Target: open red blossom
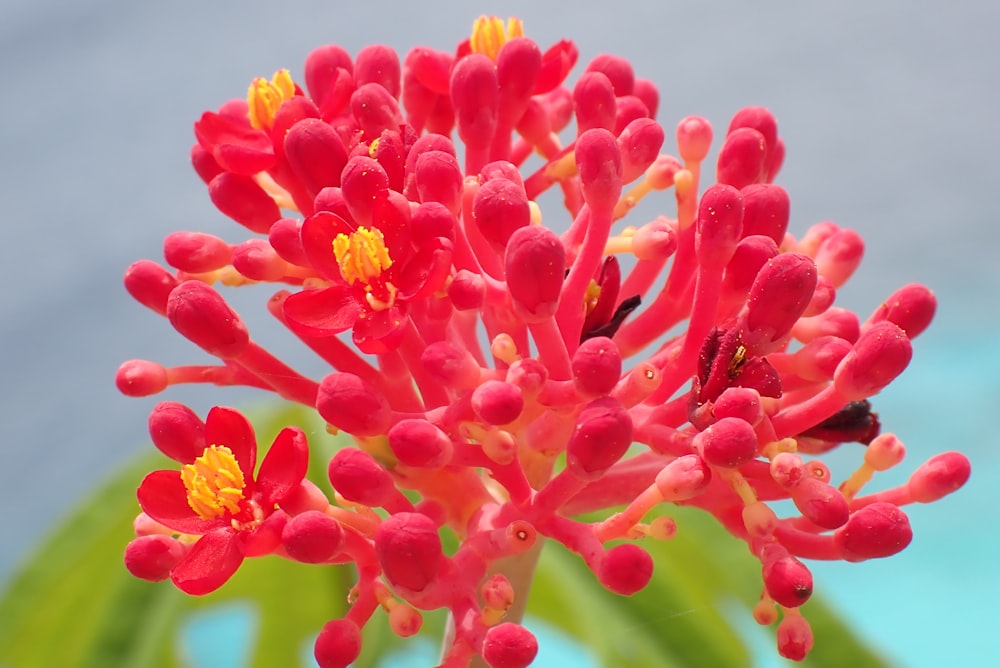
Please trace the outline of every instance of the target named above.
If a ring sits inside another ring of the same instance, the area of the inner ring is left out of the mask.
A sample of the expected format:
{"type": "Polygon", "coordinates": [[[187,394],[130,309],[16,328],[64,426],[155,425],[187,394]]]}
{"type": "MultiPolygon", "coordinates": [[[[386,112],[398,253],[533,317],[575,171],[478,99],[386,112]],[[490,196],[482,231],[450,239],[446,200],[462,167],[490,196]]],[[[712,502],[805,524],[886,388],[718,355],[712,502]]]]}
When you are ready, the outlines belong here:
{"type": "Polygon", "coordinates": [[[278,544],[287,516],[277,505],[303,481],[308,463],[308,445],[302,430],[288,426],[277,435],[255,476],[257,448],[254,432],[246,418],[234,409],[217,406],[209,411],[205,424],[205,442],[209,444],[203,453],[179,470],[160,470],[147,474],[136,493],[141,507],[149,517],[177,533],[200,537],[170,572],[171,579],[178,588],[189,594],[202,595],[216,590],[234,574],[245,557],[271,552],[278,544]]]}

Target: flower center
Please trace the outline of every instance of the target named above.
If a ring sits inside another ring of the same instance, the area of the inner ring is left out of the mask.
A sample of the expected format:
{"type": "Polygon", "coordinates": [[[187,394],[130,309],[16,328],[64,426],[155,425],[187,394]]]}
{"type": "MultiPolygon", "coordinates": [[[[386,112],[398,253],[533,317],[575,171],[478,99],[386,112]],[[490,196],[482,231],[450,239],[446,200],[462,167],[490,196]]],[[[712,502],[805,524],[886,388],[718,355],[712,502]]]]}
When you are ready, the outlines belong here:
{"type": "Polygon", "coordinates": [[[206,520],[218,518],[228,512],[235,515],[240,511],[240,503],[244,498],[245,479],[242,472],[231,450],[227,446],[211,445],[191,464],[184,466],[181,471],[182,480],[187,490],[187,500],[189,505],[198,516],[206,520]]]}
{"type": "Polygon", "coordinates": [[[368,285],[380,276],[383,271],[393,265],[381,230],[359,227],[357,231],[349,235],[341,233],[333,240],[333,251],[344,279],[352,285],[358,281],[368,285]]]}
{"type": "Polygon", "coordinates": [[[474,22],[470,45],[473,52],[485,55],[495,61],[500,49],[507,41],[519,37],[523,37],[523,23],[520,19],[513,17],[509,18],[505,29],[503,20],[495,16],[483,16],[478,17],[474,22]]]}
{"type": "Polygon", "coordinates": [[[249,118],[252,127],[262,130],[269,130],[272,126],[275,115],[283,102],[294,96],[295,92],[295,86],[288,69],[281,69],[275,73],[270,83],[263,77],[255,78],[249,88],[247,97],[249,118]]]}

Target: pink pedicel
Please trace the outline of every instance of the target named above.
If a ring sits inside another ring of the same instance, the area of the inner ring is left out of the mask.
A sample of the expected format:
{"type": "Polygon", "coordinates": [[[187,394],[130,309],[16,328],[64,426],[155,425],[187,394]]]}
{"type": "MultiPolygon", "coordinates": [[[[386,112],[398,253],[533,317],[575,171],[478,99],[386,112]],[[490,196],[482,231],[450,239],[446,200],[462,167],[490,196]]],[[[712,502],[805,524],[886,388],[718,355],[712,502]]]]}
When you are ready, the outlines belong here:
{"type": "Polygon", "coordinates": [[[717,143],[717,163],[707,166],[714,128],[700,115],[660,122],[658,88],[616,54],[596,55],[575,80],[567,79],[580,54],[569,39],[545,47],[524,36],[521,21],[482,16],[454,52],[417,46],[403,58],[385,44],[365,47],[354,57],[334,44],[312,50],[297,81],[287,69],[252,82],[246,95],[198,118],[190,158],[216,209],[236,222],[234,239],[182,230],[165,237],[162,261],[140,260],[125,271],[126,291],[214,360],[170,367],[142,359],[122,363],[114,382],[128,396],[150,396],[183,382],[255,387],[312,409],[338,439],[288,426],[260,459],[251,423],[234,409],[215,407],[203,414],[170,400],[155,405],[148,421],[153,444],[176,464],[146,476],[137,492],[141,508],[124,562],[133,575],[201,595],[222,587],[246,559],[268,555],[297,561],[303,569],[353,563],[356,577],[346,614],[316,629],[315,658],[322,668],[349,665],[361,655],[368,622],[385,612],[390,630],[404,638],[420,631],[424,611],[447,609],[450,629],[439,665],[521,668],[535,660],[539,642],[520,622],[535,565],[545,541],[557,541],[581,557],[599,585],[626,597],[644,589],[657,567],[647,547],[686,530],[669,516],[671,504],[698,507],[713,516],[760,564],[755,621],[775,627],[779,654],[802,661],[815,641],[801,606],[814,591],[808,559],[855,561],[892,556],[915,539],[904,505],[937,502],[969,479],[969,459],[955,451],[933,456],[898,487],[864,489],[879,473],[903,464],[907,448],[878,421],[878,394],[904,371],[937,306],[931,290],[906,284],[862,317],[837,303],[838,291],[858,270],[865,246],[860,234],[825,220],[805,230],[777,177],[786,153],[775,116],[762,106],[738,109],[717,143]],[[250,283],[274,287],[263,307],[318,357],[316,366],[298,372],[255,340],[227,296],[250,283]],[[835,447],[855,452],[859,468],[842,480],[833,477],[822,456],[835,447]],[[644,220],[637,205],[657,198],[662,214],[644,220]],[[326,473],[327,480],[305,478],[310,453],[326,473]],[[541,207],[544,194],[564,203],[562,212],[541,207]]]}

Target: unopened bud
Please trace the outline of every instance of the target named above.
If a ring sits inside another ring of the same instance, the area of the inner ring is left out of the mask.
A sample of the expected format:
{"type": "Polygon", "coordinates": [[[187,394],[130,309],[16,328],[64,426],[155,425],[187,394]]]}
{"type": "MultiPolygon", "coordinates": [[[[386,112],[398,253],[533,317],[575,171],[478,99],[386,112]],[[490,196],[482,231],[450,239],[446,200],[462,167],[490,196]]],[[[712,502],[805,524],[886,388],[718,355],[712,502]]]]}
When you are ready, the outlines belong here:
{"type": "Polygon", "coordinates": [[[248,331],[239,316],[228,305],[218,292],[211,287],[199,281],[192,280],[179,284],[170,294],[167,306],[167,316],[175,329],[210,354],[223,359],[238,357],[246,348],[250,341],[248,331]]]}
{"type": "Polygon", "coordinates": [[[572,357],[572,372],[577,388],[585,394],[591,396],[608,395],[618,382],[622,372],[622,359],[617,346],[610,338],[599,336],[588,339],[582,343],[572,357]]]}
{"type": "Polygon", "coordinates": [[[596,71],[583,74],[574,86],[573,93],[578,130],[581,134],[590,129],[602,129],[610,131],[614,129],[616,108],[615,99],[615,92],[611,82],[605,74],[596,71]]]}
{"type": "Polygon", "coordinates": [[[795,615],[786,615],[779,625],[776,634],[776,642],[779,653],[782,657],[794,661],[800,661],[804,660],[814,645],[814,637],[807,620],[800,614],[795,615]]]}
{"type": "Polygon", "coordinates": [[[530,665],[537,655],[538,649],[537,640],[533,634],[522,626],[509,622],[504,622],[487,630],[483,646],[482,655],[489,668],[525,668],[530,665]]]}
{"type": "Polygon", "coordinates": [[[418,419],[406,419],[395,424],[388,432],[389,446],[401,463],[411,466],[433,468],[443,466],[449,462],[453,453],[453,445],[451,439],[439,428],[426,420],[418,419]]]}
{"type": "Polygon", "coordinates": [[[493,140],[498,120],[499,86],[494,62],[484,55],[474,53],[463,57],[456,63],[452,71],[450,90],[459,137],[468,147],[478,150],[486,149],[493,140]]]}
{"type": "Polygon", "coordinates": [[[317,510],[310,510],[289,519],[282,530],[281,541],[288,555],[295,560],[305,563],[322,563],[337,555],[344,535],[339,522],[317,510]]]}
{"type": "Polygon", "coordinates": [[[852,514],[847,523],[834,533],[834,541],[844,561],[856,562],[874,558],[888,557],[903,550],[912,541],[912,531],[907,517],[903,511],[893,503],[877,502],[863,507],[852,514]]]}
{"type": "Polygon", "coordinates": [[[587,404],[579,414],[576,426],[570,438],[567,448],[567,469],[577,477],[584,480],[593,480],[599,478],[609,468],[622,457],[632,442],[633,425],[630,415],[618,401],[609,397],[602,397],[587,404]]]}
{"type": "Polygon", "coordinates": [[[680,157],[687,163],[697,163],[703,161],[707,155],[712,141],[712,126],[705,118],[698,116],[690,116],[681,120],[677,127],[676,134],[680,157]]]}
{"type": "Polygon", "coordinates": [[[129,266],[124,275],[124,284],[126,289],[132,297],[145,306],[162,315],[166,315],[167,304],[170,293],[180,283],[175,276],[157,263],[149,260],[140,260],[129,266]]]}
{"type": "Polygon", "coordinates": [[[767,143],[763,135],[755,129],[744,127],[733,130],[727,135],[719,154],[717,164],[717,182],[740,189],[763,180],[766,174],[767,143]]]}
{"type": "Polygon", "coordinates": [[[167,236],[164,241],[164,256],[168,264],[182,271],[193,273],[210,272],[230,264],[232,254],[231,247],[222,239],[213,235],[196,232],[175,232],[167,236]]]}
{"type": "Polygon", "coordinates": [[[595,128],[582,133],[577,140],[575,154],[576,162],[585,201],[590,207],[599,211],[612,211],[617,203],[622,190],[622,162],[616,138],[607,129],[595,128]]]}
{"type": "Polygon", "coordinates": [[[754,427],[762,420],[764,413],[759,392],[755,389],[743,387],[731,387],[724,390],[715,402],[712,411],[714,416],[719,419],[726,418],[734,418],[742,420],[754,427]]]}
{"type": "Polygon", "coordinates": [[[808,256],[796,253],[782,253],[767,262],[760,271],[751,288],[746,315],[746,330],[744,340],[748,350],[759,356],[772,351],[774,344],[780,342],[802,315],[809,303],[816,285],[817,275],[816,267],[808,256]]]}
{"type": "Polygon", "coordinates": [[[900,374],[907,366],[912,356],[912,346],[905,332],[896,325],[887,321],[874,324],[863,332],[854,347],[853,351],[846,356],[837,368],[834,377],[834,384],[839,393],[848,401],[862,400],[878,393],[900,374]]]}
{"type": "Polygon", "coordinates": [[[366,156],[353,156],[347,163],[343,171],[341,188],[344,200],[355,223],[360,226],[372,226],[373,212],[377,201],[386,197],[389,189],[389,180],[385,169],[375,160],[366,156]]]}
{"type": "Polygon", "coordinates": [[[158,404],[152,410],[148,419],[148,431],[155,446],[168,457],[183,464],[189,464],[204,453],[206,445],[204,422],[188,407],[178,402],[166,401],[158,404]]]}
{"type": "Polygon", "coordinates": [[[478,417],[489,425],[503,425],[511,423],[519,417],[524,407],[524,401],[520,388],[510,383],[496,380],[488,380],[473,391],[471,399],[472,407],[478,417]]]}
{"type": "Polygon", "coordinates": [[[271,197],[252,177],[224,171],[209,182],[209,194],[212,201],[222,213],[254,232],[262,234],[267,234],[272,224],[281,218],[280,208],[271,197]]]}
{"type": "Polygon", "coordinates": [[[149,396],[163,391],[170,384],[166,368],[156,362],[134,359],[122,363],[116,373],[115,380],[116,386],[121,393],[127,396],[136,397],[149,396]]]}
{"type": "Polygon", "coordinates": [[[763,567],[763,581],[769,596],[779,604],[787,608],[794,608],[803,604],[810,598],[813,587],[813,579],[810,571],[804,564],[786,553],[770,560],[766,558],[763,567]]]}
{"type": "Polygon", "coordinates": [[[676,458],[661,469],[655,479],[656,486],[665,501],[674,502],[682,501],[692,498],[701,492],[709,483],[711,479],[711,469],[701,457],[692,454],[676,458]]]}
{"type": "Polygon", "coordinates": [[[841,229],[822,241],[815,256],[816,265],[820,274],[828,278],[835,288],[839,288],[848,280],[860,263],[864,252],[864,241],[857,232],[847,229],[841,229]]]}
{"type": "Polygon", "coordinates": [[[788,227],[790,215],[790,199],[785,189],[778,185],[768,183],[748,185],[741,190],[744,200],[745,207],[743,225],[743,236],[759,235],[767,236],[777,244],[781,244],[783,240],[788,227]]]}
{"type": "Polygon", "coordinates": [[[389,473],[366,452],[352,447],[347,447],[338,451],[329,462],[328,473],[331,484],[348,501],[374,507],[383,506],[398,492],[389,473]]]}
{"type": "Polygon", "coordinates": [[[869,319],[869,323],[886,320],[894,323],[904,330],[911,340],[924,331],[933,319],[936,309],[937,302],[933,292],[924,285],[914,283],[904,286],[888,297],[869,319]]]}
{"type": "Polygon", "coordinates": [[[464,187],[462,171],[454,154],[438,150],[429,150],[420,154],[415,163],[414,181],[419,201],[423,203],[432,202],[440,203],[455,215],[461,210],[464,187]]]}
{"type": "Polygon", "coordinates": [[[622,161],[622,178],[624,183],[629,183],[640,177],[651,166],[658,156],[666,135],[661,125],[651,118],[637,118],[627,124],[618,136],[618,144],[622,161]]]}
{"type": "Polygon", "coordinates": [[[472,355],[466,348],[457,346],[447,341],[441,341],[429,345],[421,355],[421,362],[425,370],[439,381],[450,387],[463,388],[471,388],[478,385],[481,372],[481,368],[472,355]]]}
{"type": "Polygon", "coordinates": [[[844,525],[848,520],[850,513],[848,503],[840,491],[825,482],[808,477],[792,488],[791,493],[795,505],[805,518],[823,529],[836,529],[844,525]]]}
{"type": "Polygon", "coordinates": [[[133,576],[147,581],[156,582],[164,580],[169,577],[171,569],[188,553],[188,547],[173,537],[161,534],[154,534],[139,537],[129,542],[125,548],[124,562],[127,569],[133,576]]]}
{"type": "Polygon", "coordinates": [[[314,656],[319,668],[346,668],[356,660],[361,653],[362,643],[362,636],[359,627],[352,621],[348,619],[334,619],[324,625],[317,637],[314,647],[314,656]]]}
{"type": "Polygon", "coordinates": [[[730,261],[742,236],[742,223],[744,206],[742,195],[735,188],[725,185],[713,185],[703,195],[699,205],[695,241],[695,246],[699,263],[703,266],[720,270],[730,261]]]}
{"type": "Polygon", "coordinates": [[[754,459],[757,454],[757,438],[752,426],[745,421],[737,418],[728,417],[719,420],[695,436],[694,444],[704,460],[710,465],[727,468],[735,468],[754,459]]]}
{"type": "Polygon", "coordinates": [[[625,543],[616,546],[605,552],[598,568],[597,576],[602,585],[611,591],[622,596],[631,596],[645,587],[650,581],[653,571],[653,561],[650,554],[634,543],[625,543]]]}
{"type": "Polygon", "coordinates": [[[908,483],[908,489],[914,500],[923,503],[929,503],[937,500],[957,490],[966,483],[971,473],[971,466],[967,457],[959,452],[951,451],[936,455],[917,468],[911,476],[908,483]]]}
{"type": "Polygon", "coordinates": [[[334,372],[326,376],[321,382],[318,394],[316,407],[321,416],[328,422],[336,427],[356,436],[372,436],[384,434],[388,428],[392,417],[392,411],[386,399],[376,390],[356,375],[347,373],[334,372]]]}
{"type": "Polygon", "coordinates": [[[436,576],[443,557],[441,541],[437,527],[431,519],[421,513],[402,512],[393,515],[381,523],[375,533],[374,542],[376,555],[386,577],[392,585],[418,592],[426,588],[436,576]]]}

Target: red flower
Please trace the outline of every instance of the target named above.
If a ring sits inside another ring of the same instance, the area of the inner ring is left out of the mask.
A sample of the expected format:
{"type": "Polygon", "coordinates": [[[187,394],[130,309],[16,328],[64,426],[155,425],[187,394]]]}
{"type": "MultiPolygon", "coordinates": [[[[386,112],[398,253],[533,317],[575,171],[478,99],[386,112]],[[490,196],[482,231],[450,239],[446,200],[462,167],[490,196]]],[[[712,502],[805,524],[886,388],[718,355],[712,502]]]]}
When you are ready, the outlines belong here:
{"type": "Polygon", "coordinates": [[[216,590],[234,574],[245,557],[269,553],[279,544],[282,529],[287,517],[277,506],[304,479],[308,462],[308,444],[301,430],[290,426],[278,434],[264,459],[256,476],[257,446],[253,430],[246,418],[234,409],[215,406],[208,414],[205,425],[206,447],[202,454],[180,470],[160,470],[147,474],[137,492],[140,505],[146,514],[168,528],[189,536],[200,536],[187,554],[171,571],[170,576],[175,585],[188,594],[203,595],[216,590]]]}

